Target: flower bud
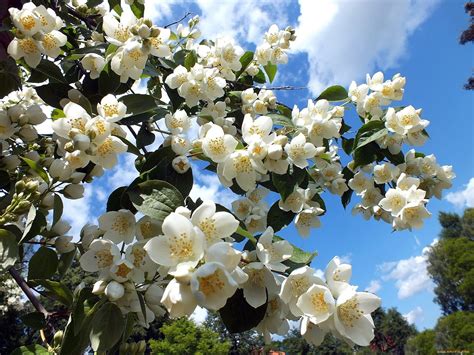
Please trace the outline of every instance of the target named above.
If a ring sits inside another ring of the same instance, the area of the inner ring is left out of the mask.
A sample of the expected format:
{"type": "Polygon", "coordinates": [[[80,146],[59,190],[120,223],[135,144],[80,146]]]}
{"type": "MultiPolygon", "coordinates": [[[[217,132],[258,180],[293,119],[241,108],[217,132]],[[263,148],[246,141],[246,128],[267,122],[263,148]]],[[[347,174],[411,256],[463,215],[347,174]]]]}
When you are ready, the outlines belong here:
{"type": "Polygon", "coordinates": [[[180,174],[184,174],[185,173],[189,170],[190,166],[188,158],[185,156],[178,156],[172,160],[172,165],[174,169],[174,170],[180,174]]]}
{"type": "Polygon", "coordinates": [[[104,291],[105,295],[109,298],[110,301],[115,301],[119,299],[124,295],[125,291],[124,287],[121,283],[114,281],[110,281],[107,286],[106,286],[104,291]]]}
{"type": "Polygon", "coordinates": [[[54,335],[53,342],[55,346],[59,346],[61,344],[63,337],[64,334],[62,330],[58,330],[54,335]]]}
{"type": "Polygon", "coordinates": [[[18,193],[22,192],[26,188],[26,184],[25,184],[24,180],[18,180],[20,181],[16,182],[15,187],[15,191],[18,193]]]}
{"type": "Polygon", "coordinates": [[[283,146],[285,146],[288,142],[288,137],[284,135],[279,135],[274,139],[273,144],[277,144],[283,146]]]}
{"type": "Polygon", "coordinates": [[[97,295],[101,295],[105,290],[107,286],[107,282],[104,280],[98,280],[98,281],[94,283],[92,291],[93,294],[97,295]]]}
{"type": "Polygon", "coordinates": [[[48,192],[43,198],[41,201],[41,207],[46,209],[49,210],[53,208],[54,206],[54,195],[52,192],[48,192]]]}
{"type": "Polygon", "coordinates": [[[37,191],[39,186],[39,182],[35,180],[31,180],[26,183],[25,190],[27,193],[31,193],[37,191]]]}
{"type": "Polygon", "coordinates": [[[277,144],[271,144],[268,148],[268,156],[270,159],[277,160],[281,159],[283,151],[283,149],[281,145],[277,144]]]}
{"type": "Polygon", "coordinates": [[[60,236],[55,239],[55,247],[58,253],[63,254],[71,252],[75,249],[75,245],[72,241],[72,237],[70,236],[60,236]]]}
{"type": "Polygon", "coordinates": [[[138,35],[143,38],[148,38],[150,36],[151,32],[150,27],[144,24],[143,24],[139,27],[138,31],[138,35]]]}
{"type": "Polygon", "coordinates": [[[75,89],[72,89],[68,91],[68,98],[72,101],[76,103],[79,103],[83,95],[82,94],[79,90],[75,89]]]}
{"type": "Polygon", "coordinates": [[[64,196],[70,199],[78,199],[83,197],[84,193],[84,186],[80,184],[68,184],[63,190],[63,192],[64,196]]]}

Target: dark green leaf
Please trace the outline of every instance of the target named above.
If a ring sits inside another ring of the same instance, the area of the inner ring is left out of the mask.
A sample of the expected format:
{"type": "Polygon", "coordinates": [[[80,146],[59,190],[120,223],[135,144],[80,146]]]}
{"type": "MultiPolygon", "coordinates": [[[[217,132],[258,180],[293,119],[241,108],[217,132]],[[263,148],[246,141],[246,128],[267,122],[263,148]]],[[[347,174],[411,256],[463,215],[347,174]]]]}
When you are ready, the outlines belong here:
{"type": "Polygon", "coordinates": [[[128,190],[128,194],[133,205],[137,210],[147,216],[156,219],[161,222],[172,212],[174,212],[176,208],[184,204],[184,199],[180,192],[173,186],[165,181],[155,180],[150,180],[139,184],[128,190]]]}
{"type": "Polygon", "coordinates": [[[54,196],[53,215],[53,219],[52,226],[54,226],[60,219],[63,213],[63,203],[61,198],[60,195],[56,194],[54,196]]]}
{"type": "Polygon", "coordinates": [[[307,174],[305,169],[300,169],[295,166],[292,172],[290,168],[287,174],[280,175],[272,172],[272,180],[273,184],[277,190],[280,194],[282,199],[285,200],[294,190],[295,186],[299,186],[299,184],[303,182],[304,179],[307,174]]]}
{"type": "Polygon", "coordinates": [[[138,19],[143,18],[144,12],[144,4],[139,3],[138,1],[134,1],[132,5],[130,7],[132,11],[134,14],[138,19]]]}
{"type": "Polygon", "coordinates": [[[195,51],[189,51],[186,55],[184,61],[184,66],[188,71],[196,64],[197,60],[197,56],[195,51]]]}
{"type": "Polygon", "coordinates": [[[236,78],[239,78],[241,74],[245,71],[252,61],[254,56],[254,52],[250,51],[246,51],[242,56],[240,59],[241,67],[241,68],[236,74],[236,78]]]}
{"type": "Polygon", "coordinates": [[[31,284],[37,284],[43,287],[46,290],[42,292],[44,292],[46,296],[48,296],[62,303],[67,307],[71,307],[73,300],[73,295],[69,287],[60,282],[41,279],[43,280],[34,280],[31,284]]]}
{"type": "Polygon", "coordinates": [[[122,13],[121,2],[120,0],[108,0],[111,12],[113,9],[119,16],[122,13]]]}
{"type": "Polygon", "coordinates": [[[67,98],[67,94],[69,90],[73,89],[72,87],[66,84],[60,83],[51,83],[41,86],[35,88],[38,95],[47,104],[56,108],[62,109],[60,102],[63,98],[67,98]]]}
{"type": "Polygon", "coordinates": [[[0,229],[0,274],[2,274],[8,270],[8,269],[14,265],[18,257],[19,251],[17,240],[14,234],[4,229],[0,229]]]}
{"type": "Polygon", "coordinates": [[[121,205],[121,200],[123,195],[127,188],[126,186],[122,186],[113,191],[110,195],[107,202],[107,207],[106,212],[113,211],[117,211],[125,207],[121,205]]]}
{"type": "Polygon", "coordinates": [[[34,172],[38,174],[38,176],[42,178],[46,183],[49,183],[49,177],[45,169],[38,164],[37,162],[27,158],[23,157],[20,158],[34,171],[34,172]]]}
{"type": "Polygon", "coordinates": [[[266,83],[266,80],[264,72],[260,69],[258,73],[253,78],[254,81],[258,83],[262,84],[266,83]]]}
{"type": "Polygon", "coordinates": [[[372,120],[363,125],[358,131],[355,138],[353,145],[353,150],[360,148],[372,142],[376,139],[381,138],[377,136],[381,135],[381,137],[388,132],[385,128],[385,125],[383,121],[376,120],[372,120]],[[371,138],[375,135],[375,139],[371,138]]]}
{"type": "Polygon", "coordinates": [[[352,153],[352,150],[354,142],[354,138],[347,139],[343,137],[342,138],[342,147],[345,153],[349,155],[352,153]]]}
{"type": "Polygon", "coordinates": [[[125,321],[121,311],[114,303],[106,303],[97,311],[93,318],[90,334],[90,338],[91,346],[94,351],[105,351],[113,347],[120,339],[125,327],[125,321]]]}
{"type": "Polygon", "coordinates": [[[33,256],[31,257],[28,268],[28,280],[43,279],[47,279],[51,277],[56,271],[58,266],[58,260],[57,255],[55,251],[47,247],[41,246],[33,256]]]}
{"type": "Polygon", "coordinates": [[[39,210],[38,210],[32,205],[29,211],[27,216],[26,225],[20,243],[27,241],[37,236],[46,225],[47,224],[45,215],[39,210]]]}
{"type": "Polygon", "coordinates": [[[348,95],[348,94],[345,88],[339,85],[335,85],[327,88],[320,94],[316,100],[319,100],[324,99],[330,101],[341,101],[347,99],[348,95]]]}
{"type": "Polygon", "coordinates": [[[11,92],[17,90],[21,88],[21,80],[19,76],[19,66],[17,66],[15,61],[7,56],[7,57],[0,61],[0,83],[1,81],[0,90],[0,97],[5,97],[11,92]]]}
{"type": "Polygon", "coordinates": [[[73,250],[73,251],[66,253],[61,254],[59,259],[58,268],[58,272],[60,276],[64,276],[64,275],[72,264],[76,254],[76,249],[73,250]]]}
{"type": "Polygon", "coordinates": [[[378,154],[380,150],[379,146],[376,143],[372,142],[360,148],[355,150],[353,153],[354,165],[354,169],[358,167],[370,164],[378,159],[378,154]]]}
{"type": "Polygon", "coordinates": [[[42,59],[38,66],[33,69],[38,72],[39,72],[45,76],[49,79],[51,83],[66,83],[66,81],[62,73],[60,68],[57,65],[50,61],[45,59],[42,59]]]}
{"type": "Polygon", "coordinates": [[[147,129],[147,125],[146,124],[142,124],[138,132],[136,142],[137,148],[140,149],[153,143],[155,139],[155,135],[147,129]]]}
{"type": "Polygon", "coordinates": [[[101,72],[98,79],[98,83],[99,93],[103,96],[110,94],[114,94],[121,85],[120,78],[110,67],[110,63],[109,62],[101,72]]]}
{"type": "Polygon", "coordinates": [[[269,82],[272,83],[276,75],[278,66],[274,64],[269,63],[263,67],[269,79],[269,82]]]}
{"type": "Polygon", "coordinates": [[[40,312],[31,312],[33,313],[28,313],[20,317],[23,323],[27,326],[32,328],[36,330],[39,330],[44,328],[46,324],[46,320],[44,314],[40,312]]]}
{"type": "Polygon", "coordinates": [[[145,163],[140,170],[143,176],[148,180],[162,180],[168,182],[179,190],[183,196],[188,196],[193,186],[193,176],[191,168],[184,174],[178,174],[172,166],[172,160],[177,156],[170,147],[163,147],[154,152],[147,154],[145,163]]]}
{"type": "Polygon", "coordinates": [[[155,100],[150,95],[138,94],[131,94],[122,97],[118,100],[125,104],[127,108],[127,114],[135,115],[154,110],[157,106],[155,100]]]}
{"type": "Polygon", "coordinates": [[[267,225],[272,227],[275,233],[290,224],[293,220],[295,216],[294,212],[289,211],[285,211],[281,210],[279,206],[277,200],[271,207],[268,213],[267,218],[267,225]]]}
{"type": "Polygon", "coordinates": [[[237,289],[234,295],[228,299],[225,306],[219,310],[220,315],[225,326],[230,333],[240,333],[253,328],[258,325],[265,315],[267,306],[267,302],[258,308],[254,308],[247,303],[243,295],[242,289],[237,289]]]}

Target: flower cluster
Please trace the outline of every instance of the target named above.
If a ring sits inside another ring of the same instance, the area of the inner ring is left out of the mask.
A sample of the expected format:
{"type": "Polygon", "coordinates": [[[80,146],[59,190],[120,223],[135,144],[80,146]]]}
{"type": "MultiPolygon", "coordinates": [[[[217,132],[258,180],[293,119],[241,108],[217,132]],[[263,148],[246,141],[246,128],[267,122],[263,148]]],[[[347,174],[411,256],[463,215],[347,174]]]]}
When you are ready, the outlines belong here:
{"type": "Polygon", "coordinates": [[[247,231],[253,234],[264,231],[267,227],[267,215],[269,208],[264,199],[269,191],[265,188],[259,187],[251,191],[247,192],[245,196],[232,202],[232,208],[235,215],[245,224],[247,231]]]}
{"type": "Polygon", "coordinates": [[[37,67],[41,60],[41,55],[44,54],[52,58],[57,58],[61,51],[61,47],[65,45],[68,37],[59,31],[64,25],[62,19],[58,17],[52,9],[46,9],[43,5],[37,6],[33,2],[28,2],[23,5],[21,10],[14,8],[9,9],[10,15],[16,30],[15,37],[10,43],[7,50],[9,55],[16,60],[23,58],[29,66],[33,68],[37,67]]]}
{"type": "Polygon", "coordinates": [[[267,63],[278,64],[286,64],[288,61],[288,56],[286,52],[290,45],[290,42],[296,40],[295,31],[290,27],[288,27],[284,30],[279,30],[278,26],[273,24],[265,34],[263,43],[256,48],[255,55],[257,63],[261,65],[267,65],[267,63]]]}

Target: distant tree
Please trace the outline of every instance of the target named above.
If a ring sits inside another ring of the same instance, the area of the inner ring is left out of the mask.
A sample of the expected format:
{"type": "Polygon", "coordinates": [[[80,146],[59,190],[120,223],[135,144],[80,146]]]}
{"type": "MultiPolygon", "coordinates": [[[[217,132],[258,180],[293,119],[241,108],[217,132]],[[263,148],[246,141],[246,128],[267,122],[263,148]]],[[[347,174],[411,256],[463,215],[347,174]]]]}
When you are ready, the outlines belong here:
{"type": "Polygon", "coordinates": [[[237,355],[240,354],[249,354],[253,350],[262,348],[265,344],[262,336],[258,334],[255,330],[246,331],[241,333],[230,333],[226,328],[217,312],[208,312],[207,316],[203,324],[205,326],[217,333],[221,341],[229,341],[231,345],[229,350],[229,354],[237,355]]]}
{"type": "Polygon", "coordinates": [[[467,209],[461,217],[455,214],[441,213],[439,217],[440,222],[443,228],[440,234],[440,241],[430,250],[428,260],[428,270],[436,286],[434,291],[436,296],[434,301],[441,306],[443,314],[448,314],[462,310],[469,311],[474,311],[474,209],[467,209]]]}
{"type": "Polygon", "coordinates": [[[436,336],[435,342],[437,350],[454,350],[459,351],[463,350],[470,353],[474,352],[474,312],[460,312],[456,312],[439,319],[435,328],[436,336]]]}
{"type": "MultiPolygon", "coordinates": [[[[466,30],[463,31],[460,37],[460,43],[464,45],[465,44],[474,41],[474,2],[467,2],[465,5],[465,12],[469,14],[470,17],[469,26],[466,30]]],[[[471,76],[468,80],[464,87],[468,90],[473,90],[474,88],[474,77],[471,76]]]]}
{"type": "Polygon", "coordinates": [[[183,318],[180,319],[175,320],[163,325],[160,330],[163,335],[162,339],[149,341],[152,354],[180,355],[185,354],[194,354],[198,355],[211,354],[216,355],[223,354],[227,354],[230,348],[230,341],[221,341],[218,334],[205,326],[197,326],[193,321],[183,318]]]}
{"type": "Polygon", "coordinates": [[[438,353],[435,347],[435,341],[436,333],[433,329],[429,329],[421,332],[416,335],[409,338],[406,345],[405,350],[406,355],[434,355],[438,353]]]}

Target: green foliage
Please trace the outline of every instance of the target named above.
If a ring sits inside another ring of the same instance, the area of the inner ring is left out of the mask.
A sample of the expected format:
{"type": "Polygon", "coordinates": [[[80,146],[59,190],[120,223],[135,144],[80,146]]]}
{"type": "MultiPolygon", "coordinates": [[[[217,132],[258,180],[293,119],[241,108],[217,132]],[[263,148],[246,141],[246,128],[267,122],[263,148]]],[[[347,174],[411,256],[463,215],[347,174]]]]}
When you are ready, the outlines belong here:
{"type": "Polygon", "coordinates": [[[327,99],[325,100],[332,101],[340,101],[344,100],[348,98],[348,94],[345,88],[339,85],[335,85],[327,88],[320,94],[316,100],[327,99]]]}
{"type": "Polygon", "coordinates": [[[436,336],[435,342],[437,350],[455,350],[459,352],[462,350],[466,352],[474,352],[474,312],[461,312],[456,312],[444,317],[440,318],[435,328],[436,336]]]}
{"type": "Polygon", "coordinates": [[[436,334],[434,330],[429,329],[423,331],[416,335],[409,338],[406,345],[405,350],[406,353],[412,355],[433,355],[437,354],[435,346],[435,340],[436,334]]]}
{"type": "Polygon", "coordinates": [[[227,354],[230,347],[229,341],[221,341],[218,334],[210,329],[203,326],[197,326],[190,320],[182,318],[164,325],[160,329],[163,335],[163,339],[155,340],[150,340],[150,345],[152,354],[180,355],[183,354],[227,354]]]}
{"type": "Polygon", "coordinates": [[[16,238],[14,234],[4,229],[0,229],[0,273],[4,273],[7,270],[14,265],[18,257],[18,247],[16,238]]]}
{"type": "Polygon", "coordinates": [[[121,311],[114,303],[104,303],[95,314],[92,320],[92,325],[90,335],[91,348],[95,351],[102,351],[110,349],[120,340],[125,327],[125,321],[121,311]]]}
{"type": "Polygon", "coordinates": [[[28,280],[41,279],[47,279],[51,277],[56,271],[58,266],[58,260],[57,255],[55,251],[47,247],[43,247],[43,246],[38,249],[36,253],[31,257],[28,269],[28,280]]]}
{"type": "Polygon", "coordinates": [[[449,314],[461,310],[474,310],[474,237],[471,226],[474,222],[474,209],[467,209],[462,218],[453,214],[441,214],[440,219],[443,229],[440,235],[441,239],[429,252],[428,263],[428,270],[436,286],[434,291],[436,295],[435,300],[441,307],[444,314],[449,314]]]}

